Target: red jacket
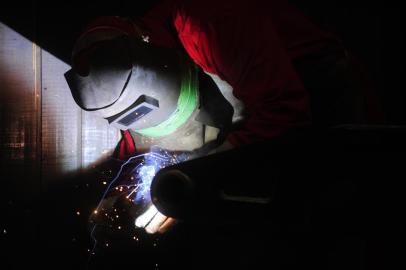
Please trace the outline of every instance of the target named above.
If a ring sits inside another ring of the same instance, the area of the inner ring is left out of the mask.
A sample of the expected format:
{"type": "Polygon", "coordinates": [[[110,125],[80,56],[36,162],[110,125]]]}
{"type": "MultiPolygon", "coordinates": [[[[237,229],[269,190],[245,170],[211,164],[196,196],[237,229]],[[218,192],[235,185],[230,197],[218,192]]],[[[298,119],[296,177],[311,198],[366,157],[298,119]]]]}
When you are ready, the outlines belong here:
{"type": "MultiPolygon", "coordinates": [[[[235,145],[247,144],[259,140],[271,139],[282,134],[293,127],[297,127],[309,124],[311,120],[308,95],[292,64],[291,59],[318,51],[336,38],[314,25],[300,12],[282,0],[257,1],[215,0],[195,1],[191,0],[179,1],[170,0],[160,3],[141,20],[152,43],[173,48],[179,41],[187,53],[203,70],[217,75],[233,87],[233,94],[244,103],[246,116],[242,127],[228,135],[228,141],[235,145]],[[175,29],[171,35],[171,28],[175,29]]],[[[125,132],[120,144],[120,157],[124,157],[136,149],[129,133],[125,132]]]]}

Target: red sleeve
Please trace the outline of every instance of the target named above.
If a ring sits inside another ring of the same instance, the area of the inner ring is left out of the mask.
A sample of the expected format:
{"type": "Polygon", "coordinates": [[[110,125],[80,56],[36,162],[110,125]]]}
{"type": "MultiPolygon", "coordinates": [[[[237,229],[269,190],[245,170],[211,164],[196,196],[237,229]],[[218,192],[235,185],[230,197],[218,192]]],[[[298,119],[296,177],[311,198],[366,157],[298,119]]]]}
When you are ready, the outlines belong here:
{"type": "Polygon", "coordinates": [[[127,130],[125,131],[121,130],[122,137],[119,142],[116,150],[114,156],[115,156],[121,160],[123,160],[128,159],[128,158],[136,153],[136,147],[133,139],[130,132],[127,130]]]}
{"type": "Polygon", "coordinates": [[[250,143],[259,140],[270,139],[280,135],[292,128],[308,124],[310,120],[310,112],[307,92],[295,71],[283,43],[270,19],[264,13],[262,17],[259,10],[247,10],[246,7],[237,5],[234,1],[230,2],[225,1],[218,4],[211,3],[200,6],[195,3],[191,5],[184,4],[177,12],[175,18],[175,26],[179,33],[179,37],[186,50],[196,63],[202,67],[205,71],[216,74],[232,86],[234,95],[244,103],[246,110],[246,118],[241,129],[230,134],[228,140],[234,145],[250,143]]]}

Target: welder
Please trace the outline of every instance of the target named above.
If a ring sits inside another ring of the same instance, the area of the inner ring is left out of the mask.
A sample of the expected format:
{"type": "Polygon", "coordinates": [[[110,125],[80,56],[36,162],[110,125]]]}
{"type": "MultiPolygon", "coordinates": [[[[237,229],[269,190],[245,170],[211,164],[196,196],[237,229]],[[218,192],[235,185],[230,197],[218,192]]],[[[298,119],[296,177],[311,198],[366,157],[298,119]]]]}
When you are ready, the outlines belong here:
{"type": "Polygon", "coordinates": [[[290,131],[314,124],[325,126],[354,123],[365,123],[368,119],[370,106],[363,82],[354,78],[355,72],[348,53],[338,38],[318,27],[297,9],[283,0],[261,1],[162,1],[142,18],[103,17],[90,24],[78,40],[73,51],[73,68],[65,74],[76,103],[83,109],[104,118],[112,125],[122,130],[122,138],[117,148],[116,155],[123,160],[154,145],[173,151],[189,151],[200,155],[279,137],[290,131]]]}

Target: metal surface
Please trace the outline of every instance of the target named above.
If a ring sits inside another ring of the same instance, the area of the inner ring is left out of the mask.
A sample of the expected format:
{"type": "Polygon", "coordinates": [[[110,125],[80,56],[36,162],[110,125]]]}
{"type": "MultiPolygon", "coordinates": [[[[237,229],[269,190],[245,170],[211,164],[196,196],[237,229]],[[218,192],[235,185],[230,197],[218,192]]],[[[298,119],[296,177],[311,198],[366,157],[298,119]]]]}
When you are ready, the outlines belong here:
{"type": "MultiPolygon", "coordinates": [[[[200,214],[207,215],[218,215],[222,216],[223,212],[230,212],[230,208],[235,207],[242,209],[265,208],[271,201],[275,192],[276,185],[280,178],[282,168],[286,165],[281,161],[286,159],[287,154],[282,153],[280,147],[270,147],[264,143],[248,147],[243,147],[203,157],[166,167],[159,171],[153,180],[151,187],[151,193],[152,201],[159,211],[168,216],[181,219],[200,214]],[[262,153],[266,158],[258,154],[262,153]]],[[[243,209],[241,215],[245,214],[243,209]]]]}
{"type": "Polygon", "coordinates": [[[25,38],[6,25],[0,22],[0,116],[1,120],[0,141],[1,179],[10,185],[16,193],[27,199],[37,196],[42,188],[57,184],[59,179],[92,165],[100,159],[109,155],[116,145],[119,139],[119,130],[109,127],[106,120],[97,118],[81,111],[74,102],[63,75],[68,70],[69,66],[31,41],[25,38]]]}
{"type": "Polygon", "coordinates": [[[27,40],[17,33],[8,27],[0,23],[0,117],[1,121],[0,138],[0,154],[1,180],[3,185],[10,186],[12,191],[22,196],[35,197],[38,193],[38,184],[36,180],[39,172],[37,165],[39,161],[38,152],[40,151],[39,138],[40,109],[39,105],[40,99],[39,78],[40,78],[38,62],[38,49],[36,45],[27,40]],[[16,182],[24,179],[25,185],[17,187],[16,182]]]}

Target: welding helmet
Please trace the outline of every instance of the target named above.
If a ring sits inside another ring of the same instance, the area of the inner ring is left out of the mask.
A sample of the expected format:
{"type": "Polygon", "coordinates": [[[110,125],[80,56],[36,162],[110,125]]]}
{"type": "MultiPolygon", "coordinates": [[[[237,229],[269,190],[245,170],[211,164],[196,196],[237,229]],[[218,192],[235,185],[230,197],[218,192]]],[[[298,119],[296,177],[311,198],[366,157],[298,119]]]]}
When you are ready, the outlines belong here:
{"type": "Polygon", "coordinates": [[[117,21],[127,27],[130,22],[124,22],[117,18],[114,25],[92,27],[79,38],[73,50],[73,68],[64,74],[75,102],[84,110],[102,116],[112,125],[122,130],[129,129],[145,136],[158,137],[167,135],[175,131],[191,117],[199,103],[197,70],[193,63],[182,54],[173,49],[157,46],[148,40],[135,25],[131,24],[133,32],[127,30],[123,27],[117,26],[117,21]]]}

